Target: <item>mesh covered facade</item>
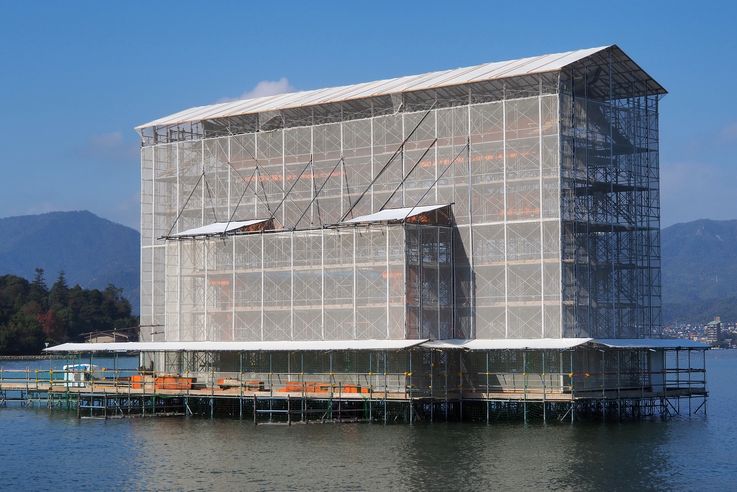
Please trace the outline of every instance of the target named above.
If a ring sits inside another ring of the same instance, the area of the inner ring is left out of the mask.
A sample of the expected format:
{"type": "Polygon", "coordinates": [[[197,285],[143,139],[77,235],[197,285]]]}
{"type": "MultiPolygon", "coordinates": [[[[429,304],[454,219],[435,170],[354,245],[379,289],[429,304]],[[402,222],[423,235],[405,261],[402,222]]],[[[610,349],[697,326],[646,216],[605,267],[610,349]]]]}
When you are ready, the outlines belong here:
{"type": "Polygon", "coordinates": [[[658,100],[663,91],[615,46],[598,52],[555,71],[373,97],[142,129],[142,236],[141,321],[143,340],[290,340],[376,338],[489,338],[640,337],[652,335],[659,326],[660,300],[659,283],[658,100]],[[453,226],[380,223],[347,227],[345,220],[381,210],[452,203],[453,226]],[[280,230],[251,234],[170,240],[171,234],[217,222],[274,218],[280,230]]]}
{"type": "Polygon", "coordinates": [[[452,288],[451,231],[450,227],[409,225],[391,226],[370,226],[243,235],[219,239],[173,241],[166,245],[166,282],[169,296],[178,296],[179,301],[166,304],[166,339],[179,341],[322,340],[427,338],[449,338],[452,334],[452,288]]]}

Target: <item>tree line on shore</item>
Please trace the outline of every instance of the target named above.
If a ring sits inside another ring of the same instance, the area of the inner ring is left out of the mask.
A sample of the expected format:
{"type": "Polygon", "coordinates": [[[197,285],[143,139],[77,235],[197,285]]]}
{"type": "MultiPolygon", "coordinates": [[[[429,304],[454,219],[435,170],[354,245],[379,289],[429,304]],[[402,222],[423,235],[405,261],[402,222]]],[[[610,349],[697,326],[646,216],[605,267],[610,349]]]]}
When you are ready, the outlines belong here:
{"type": "Polygon", "coordinates": [[[74,341],[81,341],[86,333],[134,327],[138,325],[138,318],[132,315],[131,303],[122,296],[122,290],[110,284],[105,290],[85,289],[77,285],[69,287],[62,271],[49,289],[46,283],[43,269],[36,269],[36,273],[32,281],[13,275],[0,276],[0,355],[23,355],[38,354],[45,346],[74,341]]]}

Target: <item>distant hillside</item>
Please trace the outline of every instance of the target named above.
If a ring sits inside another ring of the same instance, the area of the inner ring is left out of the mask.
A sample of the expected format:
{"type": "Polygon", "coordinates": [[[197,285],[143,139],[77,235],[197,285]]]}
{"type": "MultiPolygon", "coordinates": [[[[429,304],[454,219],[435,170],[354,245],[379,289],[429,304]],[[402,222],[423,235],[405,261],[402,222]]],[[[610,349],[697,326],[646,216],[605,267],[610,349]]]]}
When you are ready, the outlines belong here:
{"type": "Polygon", "coordinates": [[[134,229],[106,220],[86,211],[54,212],[44,214],[4,218],[0,219],[0,274],[13,274],[32,280],[35,267],[43,268],[48,286],[52,284],[60,271],[64,271],[69,285],[78,284],[85,288],[104,289],[110,282],[123,290],[123,294],[132,304],[134,312],[138,314],[139,296],[139,233],[134,229]]]}
{"type": "Polygon", "coordinates": [[[666,322],[677,320],[688,321],[707,321],[718,315],[727,320],[737,320],[737,220],[719,221],[703,219],[686,223],[677,224],[663,229],[661,237],[662,257],[663,315],[666,322]]]}

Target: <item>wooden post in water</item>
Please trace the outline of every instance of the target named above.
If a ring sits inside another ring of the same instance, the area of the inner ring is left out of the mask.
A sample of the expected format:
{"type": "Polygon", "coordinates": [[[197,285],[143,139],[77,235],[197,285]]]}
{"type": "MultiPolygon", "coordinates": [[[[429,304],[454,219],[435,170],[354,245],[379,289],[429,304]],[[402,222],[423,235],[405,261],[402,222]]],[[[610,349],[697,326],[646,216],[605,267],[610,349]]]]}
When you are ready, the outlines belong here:
{"type": "Polygon", "coordinates": [[[523,350],[523,394],[524,398],[523,403],[523,418],[525,425],[527,422],[527,388],[528,384],[527,369],[527,351],[523,350]]]}
{"type": "Polygon", "coordinates": [[[542,382],[543,396],[542,394],[543,400],[543,423],[547,422],[546,408],[547,404],[546,399],[546,382],[545,377],[546,379],[545,370],[545,352],[543,349],[542,354],[542,382]]]}
{"type": "Polygon", "coordinates": [[[239,420],[242,420],[243,416],[243,352],[239,352],[239,381],[238,379],[239,385],[239,420]]]}
{"type": "Polygon", "coordinates": [[[409,416],[409,422],[411,426],[414,422],[413,421],[413,411],[412,388],[412,350],[407,350],[408,358],[408,366],[409,370],[408,377],[409,375],[408,381],[407,394],[408,398],[409,416]]]}

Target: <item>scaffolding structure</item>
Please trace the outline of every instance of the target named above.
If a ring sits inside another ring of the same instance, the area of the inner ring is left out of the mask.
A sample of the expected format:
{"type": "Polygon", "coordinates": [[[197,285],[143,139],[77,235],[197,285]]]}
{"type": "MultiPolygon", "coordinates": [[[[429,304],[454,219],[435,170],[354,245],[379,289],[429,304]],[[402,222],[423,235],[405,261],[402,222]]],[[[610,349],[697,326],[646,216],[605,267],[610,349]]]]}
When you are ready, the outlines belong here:
{"type": "Polygon", "coordinates": [[[603,340],[591,340],[566,349],[526,350],[470,350],[429,342],[398,350],[282,350],[176,351],[144,352],[141,362],[144,368],[158,367],[158,371],[118,368],[116,351],[123,343],[101,351],[103,359],[69,350],[68,367],[77,367],[81,362],[90,363],[83,382],[70,383],[69,373],[78,374],[78,369],[0,371],[0,407],[16,400],[29,407],[46,404],[49,408],[75,410],[80,417],[99,418],[176,415],[229,416],[255,422],[372,421],[377,423],[466,420],[490,423],[502,419],[519,418],[525,421],[571,421],[595,418],[618,421],[655,416],[665,418],[706,413],[705,347],[672,344],[656,352],[649,348],[616,347],[603,340]],[[112,367],[98,365],[104,358],[112,367]]]}
{"type": "MultiPolygon", "coordinates": [[[[230,304],[236,325],[244,327],[237,340],[259,339],[264,323],[267,336],[291,339],[295,332],[293,314],[270,313],[260,323],[245,313],[258,300],[253,297],[237,298],[234,285],[227,300],[206,271],[205,263],[225,253],[243,261],[284,269],[304,261],[330,269],[333,255],[344,249],[323,227],[384,209],[453,203],[454,224],[453,313],[449,338],[519,338],[575,336],[626,337],[656,336],[660,327],[659,202],[658,189],[658,101],[664,91],[615,46],[590,55],[557,71],[359,100],[203,121],[200,135],[181,130],[181,124],[142,128],[142,325],[165,327],[146,339],[175,341],[203,329],[208,319],[188,319],[187,310],[204,311],[207,304],[230,304]],[[234,219],[275,218],[285,234],[264,236],[266,254],[240,254],[234,244],[249,242],[226,235],[203,243],[166,240],[169,234],[234,219]],[[183,282],[179,268],[194,269],[203,275],[202,283],[183,282]]],[[[301,292],[300,278],[288,280],[264,274],[268,286],[274,285],[272,307],[293,309],[289,281],[301,292]]],[[[305,313],[296,322],[310,324],[308,336],[347,337],[351,329],[332,334],[331,317],[318,319],[305,313]]],[[[327,276],[319,291],[307,294],[315,301],[330,295],[332,280],[327,276]]],[[[386,302],[388,311],[402,309],[394,302],[386,302]]],[[[393,338],[398,332],[378,329],[393,338]]]]}
{"type": "MultiPolygon", "coordinates": [[[[666,91],[616,45],[355,85],[192,108],[138,127],[141,137],[141,326],[142,354],[154,373],[180,375],[192,371],[185,359],[206,352],[208,371],[196,376],[214,388],[219,379],[234,379],[241,388],[243,369],[235,370],[229,353],[239,343],[304,343],[287,354],[272,346],[268,360],[310,356],[310,342],[413,341],[424,346],[408,349],[403,385],[382,390],[401,401],[436,400],[441,390],[445,407],[475,400],[526,410],[535,385],[542,381],[543,413],[556,397],[604,411],[615,392],[618,399],[705,396],[705,384],[697,388],[665,386],[659,381],[667,351],[698,348],[687,343],[668,348],[660,344],[660,292],[658,104],[666,91]],[[190,344],[174,357],[156,343],[190,344]],[[609,341],[602,346],[590,341],[640,339],[628,348],[609,341]],[[494,367],[501,360],[515,369],[510,372],[494,367]],[[569,361],[550,348],[570,350],[569,361]],[[207,343],[232,344],[209,349],[207,343]],[[525,375],[521,393],[519,370],[525,375]]],[[[334,380],[306,381],[302,365],[298,384],[315,383],[333,390],[334,380]]],[[[338,381],[374,392],[377,381],[338,381]]],[[[326,350],[332,379],[334,358],[346,355],[336,348],[326,350]]],[[[350,357],[372,361],[374,355],[369,348],[350,357]]],[[[270,375],[252,376],[252,380],[273,383],[270,375]]],[[[372,374],[372,362],[362,373],[372,374]]]]}

